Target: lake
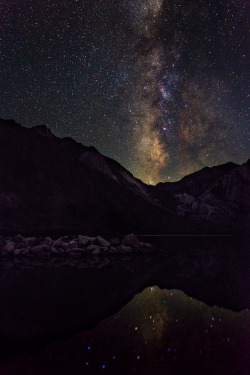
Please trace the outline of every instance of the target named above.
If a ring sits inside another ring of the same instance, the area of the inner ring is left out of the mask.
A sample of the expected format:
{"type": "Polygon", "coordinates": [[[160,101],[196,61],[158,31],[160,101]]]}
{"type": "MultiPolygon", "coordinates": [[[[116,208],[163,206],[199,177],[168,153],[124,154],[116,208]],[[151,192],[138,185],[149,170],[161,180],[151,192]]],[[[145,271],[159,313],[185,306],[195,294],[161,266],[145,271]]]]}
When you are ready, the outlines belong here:
{"type": "Polygon", "coordinates": [[[132,256],[94,257],[86,259],[70,259],[60,258],[38,259],[34,258],[2,259],[0,263],[1,278],[0,291],[0,322],[1,358],[0,375],[45,374],[174,374],[249,374],[248,350],[249,346],[249,300],[248,253],[246,245],[238,239],[219,237],[185,238],[153,237],[146,240],[154,243],[156,252],[152,254],[132,256]]]}

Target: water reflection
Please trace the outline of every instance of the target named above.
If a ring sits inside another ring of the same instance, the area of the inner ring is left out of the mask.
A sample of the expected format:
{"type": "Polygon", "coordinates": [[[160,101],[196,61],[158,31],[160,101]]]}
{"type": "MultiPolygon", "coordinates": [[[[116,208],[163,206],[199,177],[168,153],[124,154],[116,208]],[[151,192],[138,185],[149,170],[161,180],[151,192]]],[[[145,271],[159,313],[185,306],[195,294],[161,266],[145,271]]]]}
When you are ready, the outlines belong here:
{"type": "Polygon", "coordinates": [[[247,345],[248,335],[247,330],[250,326],[250,313],[246,310],[238,313],[218,307],[210,307],[199,301],[189,297],[181,291],[173,290],[162,290],[155,286],[146,289],[135,297],[115,315],[101,322],[91,331],[84,331],[65,342],[55,342],[51,344],[41,353],[35,356],[20,354],[11,358],[2,366],[1,373],[5,375],[40,374],[106,374],[165,374],[247,374],[249,369],[247,345]]]}

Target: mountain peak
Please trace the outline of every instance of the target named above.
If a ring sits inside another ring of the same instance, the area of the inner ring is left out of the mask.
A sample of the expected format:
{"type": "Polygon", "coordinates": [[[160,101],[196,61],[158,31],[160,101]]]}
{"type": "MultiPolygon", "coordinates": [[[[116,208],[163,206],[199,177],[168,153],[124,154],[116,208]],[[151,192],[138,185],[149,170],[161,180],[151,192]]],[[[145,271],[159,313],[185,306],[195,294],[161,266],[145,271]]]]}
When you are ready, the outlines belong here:
{"type": "Polygon", "coordinates": [[[247,227],[249,222],[248,216],[250,179],[248,166],[250,161],[241,166],[231,163],[210,168],[208,167],[184,178],[179,182],[160,184],[156,186],[147,186],[137,179],[117,162],[103,155],[93,147],[86,147],[70,138],[59,139],[46,126],[42,125],[27,129],[12,120],[0,120],[0,232],[5,233],[44,233],[48,234],[85,232],[90,234],[125,233],[131,232],[140,233],[189,233],[195,230],[200,233],[239,231],[247,227]]]}
{"type": "Polygon", "coordinates": [[[49,128],[45,125],[38,125],[31,128],[31,129],[35,131],[39,134],[46,137],[50,138],[54,138],[55,136],[49,128]]]}

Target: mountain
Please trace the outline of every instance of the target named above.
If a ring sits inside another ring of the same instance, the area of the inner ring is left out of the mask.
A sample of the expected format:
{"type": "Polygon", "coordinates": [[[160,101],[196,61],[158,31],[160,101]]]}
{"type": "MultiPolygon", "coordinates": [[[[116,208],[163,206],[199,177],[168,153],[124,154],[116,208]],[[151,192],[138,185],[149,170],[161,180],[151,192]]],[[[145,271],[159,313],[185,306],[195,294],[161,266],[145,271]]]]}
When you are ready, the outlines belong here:
{"type": "Polygon", "coordinates": [[[77,233],[98,234],[119,234],[131,232],[145,234],[159,233],[163,234],[194,233],[226,233],[233,230],[242,231],[249,223],[249,162],[241,166],[231,163],[211,168],[207,168],[188,176],[175,183],[162,183],[155,186],[149,186],[137,179],[117,162],[101,154],[93,147],[86,147],[70,138],[58,138],[45,126],[36,126],[32,128],[25,128],[11,120],[0,120],[0,233],[5,234],[21,233],[26,234],[73,234],[77,233]]]}
{"type": "Polygon", "coordinates": [[[165,199],[172,200],[172,207],[175,207],[175,211],[179,216],[187,219],[195,225],[200,228],[201,232],[207,231],[215,233],[218,232],[230,233],[246,231],[250,226],[250,202],[249,198],[250,194],[250,159],[246,163],[239,165],[232,163],[228,163],[210,168],[206,167],[199,171],[185,177],[180,181],[172,183],[159,183],[154,189],[153,194],[161,203],[163,207],[167,205],[165,199]]]}
{"type": "Polygon", "coordinates": [[[69,138],[56,138],[49,129],[44,126],[38,126],[28,129],[12,121],[0,120],[0,233],[48,233],[52,234],[71,233],[98,233],[109,234],[134,232],[141,233],[155,233],[176,232],[176,228],[181,228],[185,231],[186,225],[177,215],[162,207],[152,199],[146,185],[136,178],[118,163],[111,159],[102,155],[93,147],[86,147],[69,138]]]}

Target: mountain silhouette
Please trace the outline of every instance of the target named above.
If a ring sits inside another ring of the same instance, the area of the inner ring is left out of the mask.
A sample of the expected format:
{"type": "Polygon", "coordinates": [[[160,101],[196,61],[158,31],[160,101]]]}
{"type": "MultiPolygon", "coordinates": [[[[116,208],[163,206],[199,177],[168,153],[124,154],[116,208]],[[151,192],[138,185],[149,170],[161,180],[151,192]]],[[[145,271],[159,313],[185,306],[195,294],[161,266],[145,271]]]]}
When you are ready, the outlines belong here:
{"type": "Polygon", "coordinates": [[[0,232],[5,235],[19,232],[25,234],[59,234],[66,233],[119,234],[131,232],[139,234],[177,234],[200,233],[227,233],[233,231],[238,232],[246,229],[249,223],[249,205],[248,201],[250,181],[250,165],[249,161],[241,166],[231,163],[211,168],[207,168],[185,177],[180,181],[173,183],[161,183],[155,186],[149,186],[137,179],[117,162],[101,154],[93,147],[86,147],[70,138],[58,138],[44,125],[27,128],[23,127],[12,120],[0,120],[0,232]]]}

